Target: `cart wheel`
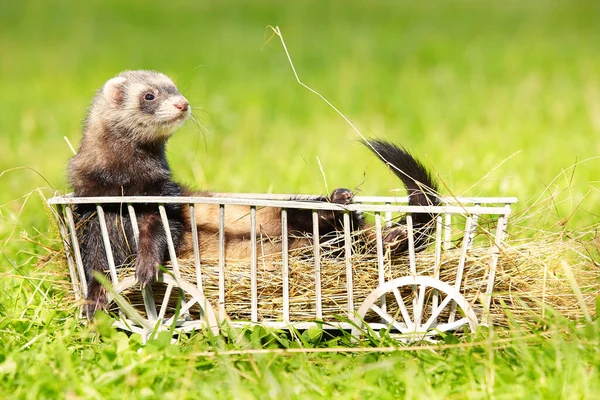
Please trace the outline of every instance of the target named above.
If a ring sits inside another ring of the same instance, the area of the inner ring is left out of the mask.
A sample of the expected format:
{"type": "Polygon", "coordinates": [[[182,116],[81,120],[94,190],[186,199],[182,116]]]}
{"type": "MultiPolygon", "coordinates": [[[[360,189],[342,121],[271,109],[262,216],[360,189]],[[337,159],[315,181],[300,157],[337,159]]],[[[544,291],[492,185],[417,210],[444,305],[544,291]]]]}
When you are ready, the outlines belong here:
{"type": "MultiPolygon", "coordinates": [[[[365,324],[376,330],[380,328],[390,329],[391,333],[396,333],[399,340],[409,342],[428,340],[445,332],[468,328],[470,331],[474,331],[478,324],[474,310],[468,302],[456,288],[435,278],[423,276],[408,276],[389,281],[375,289],[363,302],[357,313],[360,327],[364,328],[365,324]]],[[[353,334],[357,337],[361,331],[355,327],[353,334]]]]}
{"type": "Polygon", "coordinates": [[[207,328],[217,335],[219,331],[219,325],[214,310],[208,301],[196,286],[181,278],[177,278],[167,273],[160,273],[156,282],[141,290],[134,276],[127,277],[108,290],[107,302],[117,304],[121,319],[115,322],[115,326],[122,329],[141,334],[145,341],[151,338],[155,332],[172,330],[176,334],[207,328]]]}

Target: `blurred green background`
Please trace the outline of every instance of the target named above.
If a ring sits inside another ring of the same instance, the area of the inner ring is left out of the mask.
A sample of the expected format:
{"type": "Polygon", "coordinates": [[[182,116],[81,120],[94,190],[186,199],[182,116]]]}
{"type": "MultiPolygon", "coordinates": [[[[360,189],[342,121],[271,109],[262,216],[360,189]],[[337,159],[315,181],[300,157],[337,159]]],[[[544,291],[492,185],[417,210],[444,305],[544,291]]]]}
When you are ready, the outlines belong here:
{"type": "MultiPolygon", "coordinates": [[[[442,193],[494,196],[519,196],[522,207],[544,191],[553,179],[575,163],[600,155],[600,51],[599,3],[595,1],[514,1],[487,3],[476,1],[424,2],[384,1],[218,2],[176,1],[0,1],[0,171],[26,166],[35,170],[11,170],[0,177],[0,201],[5,227],[14,228],[23,200],[18,198],[39,187],[66,192],[66,164],[72,154],[63,135],[77,148],[87,107],[97,88],[124,69],[156,69],[173,77],[209,133],[192,122],[176,133],[169,146],[169,156],[176,178],[192,187],[220,191],[292,193],[325,193],[341,185],[368,194],[388,194],[400,184],[357,142],[357,136],[333,110],[295,81],[281,44],[275,39],[265,45],[266,25],[280,25],[301,80],[324,95],[354,122],[365,136],[378,136],[406,146],[438,173],[447,186],[442,193]]],[[[557,212],[564,218],[584,199],[577,223],[586,224],[598,221],[598,158],[581,164],[558,179],[559,189],[570,188],[557,212]]],[[[46,217],[39,204],[31,204],[20,217],[22,228],[44,228],[46,217]]]]}
{"type": "MultiPolygon", "coordinates": [[[[87,105],[105,81],[126,69],[155,69],[170,75],[192,104],[194,113],[209,133],[191,121],[174,135],[167,154],[177,179],[195,188],[237,192],[324,193],[342,185],[364,194],[387,195],[400,184],[357,140],[358,136],[330,107],[295,81],[281,44],[275,39],[265,45],[266,25],[280,26],[301,79],[326,97],[355,123],[365,136],[377,136],[406,146],[443,179],[442,193],[490,196],[518,196],[521,202],[514,208],[530,217],[511,219],[512,234],[523,235],[520,226],[546,229],[552,226],[583,227],[596,239],[587,243],[597,248],[600,194],[600,5],[599,1],[547,0],[482,2],[477,0],[410,1],[138,1],[0,0],[0,398],[327,398],[597,398],[600,369],[597,325],[559,320],[534,331],[515,330],[510,342],[495,342],[494,329],[485,334],[485,346],[470,347],[470,338],[453,350],[329,355],[199,357],[195,352],[214,349],[212,340],[194,340],[187,346],[170,346],[168,338],[141,347],[137,339],[112,330],[108,318],[98,320],[90,330],[73,318],[73,305],[59,283],[65,274],[65,265],[37,263],[60,246],[36,189],[50,197],[56,190],[67,193],[66,169],[71,153],[64,136],[77,148],[87,105]],[[527,210],[539,198],[542,206],[527,210]]],[[[222,350],[266,347],[260,328],[254,329],[250,340],[214,341],[222,350]]],[[[562,266],[545,265],[550,273],[562,266]]]]}

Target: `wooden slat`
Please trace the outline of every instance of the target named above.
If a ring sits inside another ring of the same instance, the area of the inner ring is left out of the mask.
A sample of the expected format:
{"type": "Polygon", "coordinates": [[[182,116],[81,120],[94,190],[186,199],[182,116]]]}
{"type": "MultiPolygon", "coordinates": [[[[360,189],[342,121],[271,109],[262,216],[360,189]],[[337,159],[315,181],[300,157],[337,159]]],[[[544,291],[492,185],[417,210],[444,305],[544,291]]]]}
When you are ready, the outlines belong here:
{"type": "Polygon", "coordinates": [[[323,317],[322,312],[322,303],[321,280],[321,266],[320,253],[319,230],[319,217],[317,211],[313,211],[312,215],[313,217],[312,221],[313,223],[313,243],[314,265],[315,287],[315,301],[316,319],[321,321],[323,317]]]}

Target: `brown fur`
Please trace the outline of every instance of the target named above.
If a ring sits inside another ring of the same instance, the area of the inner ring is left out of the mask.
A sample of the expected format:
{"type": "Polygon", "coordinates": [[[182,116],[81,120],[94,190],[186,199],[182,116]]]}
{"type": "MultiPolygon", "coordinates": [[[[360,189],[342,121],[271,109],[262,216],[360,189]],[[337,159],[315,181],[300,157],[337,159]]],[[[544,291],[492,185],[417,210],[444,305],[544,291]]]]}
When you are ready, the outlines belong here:
{"type": "MultiPolygon", "coordinates": [[[[226,205],[224,213],[225,254],[227,259],[249,259],[251,254],[250,225],[251,227],[250,206],[226,205]]],[[[256,214],[256,225],[258,245],[257,251],[259,255],[268,256],[282,253],[281,239],[282,234],[281,215],[281,208],[275,207],[257,207],[256,214]]],[[[218,258],[219,252],[220,206],[211,204],[195,204],[195,220],[198,230],[200,248],[202,256],[206,258],[218,258]]],[[[291,250],[303,248],[310,245],[311,241],[307,239],[308,234],[312,233],[312,210],[288,210],[288,248],[291,250]]],[[[319,211],[319,228],[320,234],[328,234],[342,229],[341,214],[329,211],[319,211]]],[[[310,200],[327,201],[339,204],[347,204],[351,201],[352,193],[346,189],[336,189],[329,197],[315,197],[310,200]]],[[[353,230],[362,228],[363,224],[359,214],[354,213],[352,218],[353,230]]],[[[193,195],[213,197],[217,195],[205,192],[201,192],[193,195]]],[[[191,244],[191,233],[187,233],[187,241],[191,244]]],[[[183,254],[188,255],[190,248],[183,254]]]]}

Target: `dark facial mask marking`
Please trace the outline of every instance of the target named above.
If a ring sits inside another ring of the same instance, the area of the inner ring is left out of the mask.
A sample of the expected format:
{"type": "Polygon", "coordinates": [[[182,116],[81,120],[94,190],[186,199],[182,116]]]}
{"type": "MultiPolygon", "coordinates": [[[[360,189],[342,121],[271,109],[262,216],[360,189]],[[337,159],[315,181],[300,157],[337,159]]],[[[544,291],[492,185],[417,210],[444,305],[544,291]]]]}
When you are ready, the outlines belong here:
{"type": "Polygon", "coordinates": [[[143,92],[140,96],[139,102],[141,111],[147,114],[155,114],[159,107],[161,102],[160,95],[156,98],[150,101],[146,100],[145,99],[146,94],[148,94],[148,92],[143,92]]]}

